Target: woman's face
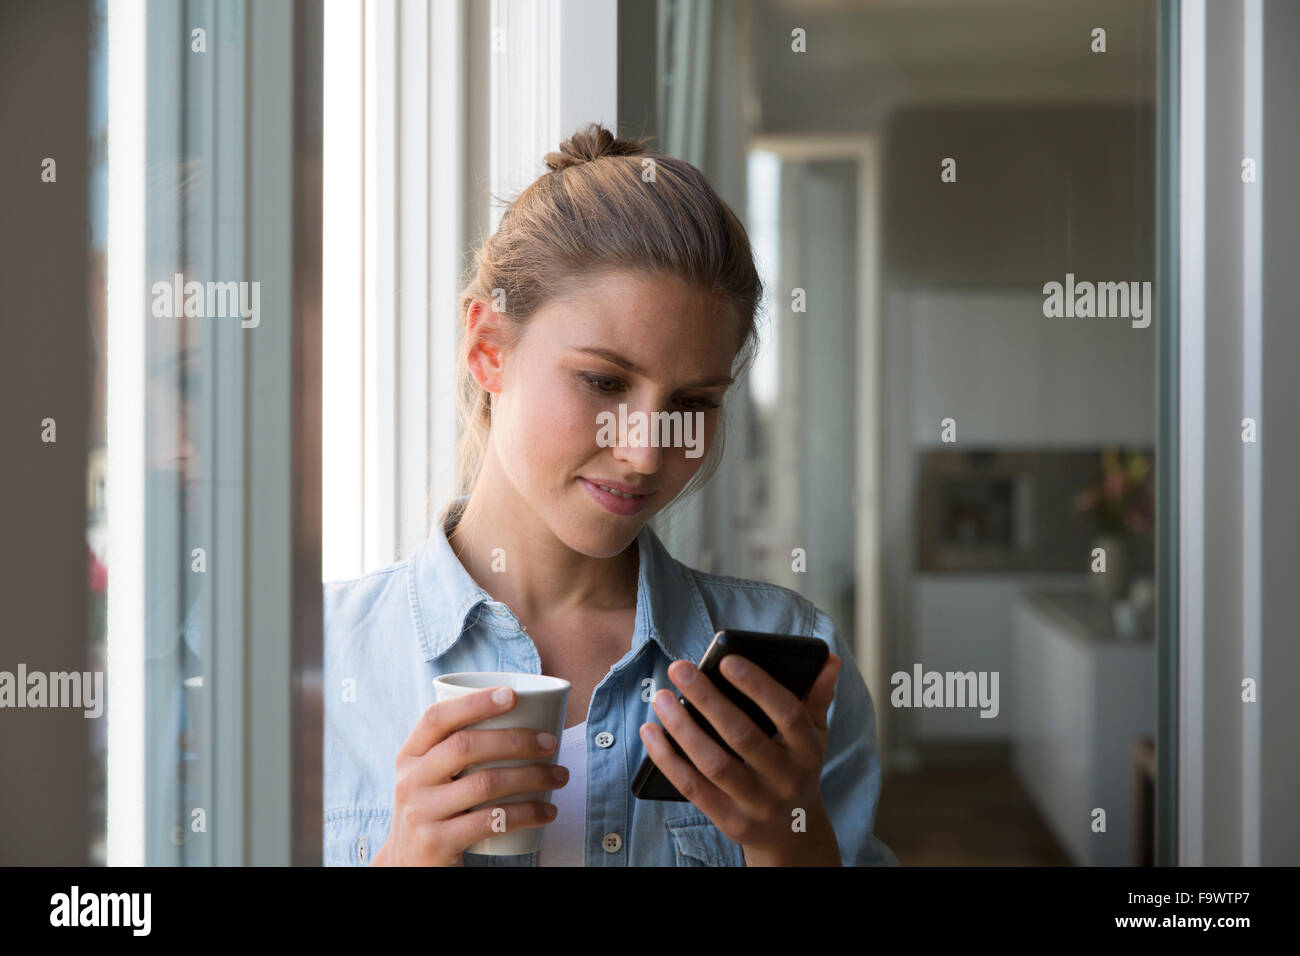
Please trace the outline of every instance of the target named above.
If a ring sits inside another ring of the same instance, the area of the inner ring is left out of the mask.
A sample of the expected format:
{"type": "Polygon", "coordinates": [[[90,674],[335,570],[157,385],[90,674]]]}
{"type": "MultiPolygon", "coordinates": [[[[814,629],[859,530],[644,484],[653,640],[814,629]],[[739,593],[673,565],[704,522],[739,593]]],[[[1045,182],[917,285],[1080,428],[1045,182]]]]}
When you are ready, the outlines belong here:
{"type": "MultiPolygon", "coordinates": [[[[490,441],[503,478],[519,499],[573,550],[596,557],[612,557],[625,549],[646,522],[672,500],[703,464],[710,448],[738,343],[738,327],[720,298],[675,279],[616,272],[596,275],[575,292],[536,311],[513,351],[471,350],[470,361],[480,382],[493,393],[490,441]],[[602,484],[628,487],[643,493],[629,500],[598,489],[602,484]],[[657,413],[675,413],[669,431],[657,413]],[[639,418],[646,428],[639,438],[634,428],[639,418]],[[621,437],[619,421],[627,422],[621,437]]],[[[479,303],[472,313],[491,326],[502,317],[479,303]]]]}

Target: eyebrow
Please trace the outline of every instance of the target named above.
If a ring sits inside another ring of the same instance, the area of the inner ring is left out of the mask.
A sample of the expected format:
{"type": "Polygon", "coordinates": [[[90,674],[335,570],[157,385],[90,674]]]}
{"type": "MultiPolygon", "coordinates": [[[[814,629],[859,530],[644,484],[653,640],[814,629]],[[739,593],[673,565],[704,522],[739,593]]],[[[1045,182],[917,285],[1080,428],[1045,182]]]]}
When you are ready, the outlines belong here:
{"type": "MultiPolygon", "coordinates": [[[[576,351],[604,359],[623,368],[632,373],[649,377],[647,372],[629,359],[609,349],[597,347],[578,347],[576,351]]],[[[729,377],[722,377],[690,383],[685,387],[710,387],[733,384],[735,378],[729,377]]]]}

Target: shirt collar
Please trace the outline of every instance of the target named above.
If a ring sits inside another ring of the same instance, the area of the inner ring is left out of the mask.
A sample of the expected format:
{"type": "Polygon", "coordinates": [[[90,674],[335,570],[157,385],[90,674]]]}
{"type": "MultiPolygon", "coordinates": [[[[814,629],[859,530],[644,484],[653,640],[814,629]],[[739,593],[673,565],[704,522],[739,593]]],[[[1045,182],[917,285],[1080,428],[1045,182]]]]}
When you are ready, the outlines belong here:
{"type": "MultiPolygon", "coordinates": [[[[636,627],[631,646],[634,653],[648,640],[653,640],[672,661],[685,658],[698,663],[716,631],[692,571],[671,556],[647,521],[637,535],[639,563],[636,627]]],[[[448,537],[468,501],[468,495],[455,498],[445,523],[435,527],[410,564],[410,604],[422,655],[426,661],[433,661],[450,649],[487,609],[495,603],[491,595],[470,576],[451,547],[448,537]]],[[[507,609],[504,616],[515,620],[507,609]]]]}

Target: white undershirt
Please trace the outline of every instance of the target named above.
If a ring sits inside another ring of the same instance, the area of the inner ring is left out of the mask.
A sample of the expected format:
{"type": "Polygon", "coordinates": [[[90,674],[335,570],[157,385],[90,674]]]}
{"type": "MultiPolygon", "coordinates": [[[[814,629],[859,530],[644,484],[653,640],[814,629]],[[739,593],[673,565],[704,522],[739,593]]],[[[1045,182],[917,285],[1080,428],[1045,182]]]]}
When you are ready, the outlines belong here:
{"type": "Polygon", "coordinates": [[[554,820],[543,827],[542,845],[537,858],[537,866],[563,866],[580,867],[585,865],[586,742],[586,721],[563,731],[556,762],[569,770],[570,776],[565,786],[552,792],[550,801],[556,805],[558,811],[554,820]]]}

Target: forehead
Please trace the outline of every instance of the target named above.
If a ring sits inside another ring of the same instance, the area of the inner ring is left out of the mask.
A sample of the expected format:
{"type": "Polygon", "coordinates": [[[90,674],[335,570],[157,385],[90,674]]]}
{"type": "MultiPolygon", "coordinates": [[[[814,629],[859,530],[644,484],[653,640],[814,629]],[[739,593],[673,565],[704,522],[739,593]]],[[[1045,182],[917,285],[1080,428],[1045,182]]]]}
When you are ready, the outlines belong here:
{"type": "Polygon", "coordinates": [[[581,279],[546,307],[548,331],[563,348],[599,345],[646,352],[676,351],[680,362],[692,354],[710,364],[729,362],[734,355],[737,329],[735,317],[724,299],[712,291],[692,285],[677,277],[626,272],[604,272],[581,279]],[[592,336],[598,336],[604,341],[592,342],[592,336]],[[689,344],[688,354],[681,352],[689,344]]]}

